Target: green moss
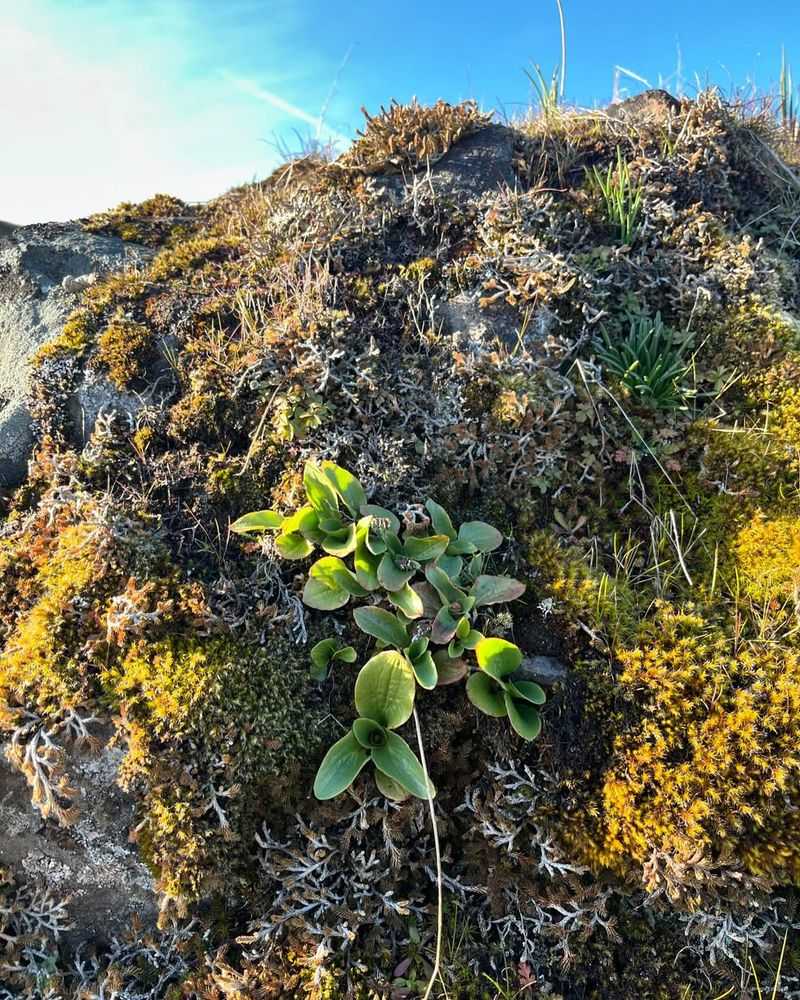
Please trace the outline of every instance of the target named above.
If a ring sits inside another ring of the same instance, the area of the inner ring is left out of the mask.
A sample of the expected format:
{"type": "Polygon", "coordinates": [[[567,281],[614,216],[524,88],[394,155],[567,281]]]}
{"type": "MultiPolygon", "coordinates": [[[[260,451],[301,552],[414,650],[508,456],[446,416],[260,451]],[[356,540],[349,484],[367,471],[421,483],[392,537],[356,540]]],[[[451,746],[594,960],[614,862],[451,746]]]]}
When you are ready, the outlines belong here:
{"type": "Polygon", "coordinates": [[[276,638],[261,649],[229,639],[208,637],[172,638],[160,642],[138,642],[101,677],[107,698],[128,720],[130,748],[123,770],[126,782],[147,785],[141,844],[169,896],[194,898],[223,883],[226,872],[238,871],[250,862],[249,839],[256,823],[276,799],[306,792],[302,782],[290,793],[285,782],[294,770],[313,767],[326,734],[323,709],[312,707],[308,694],[308,666],[305,654],[285,639],[276,638]],[[190,758],[181,757],[181,748],[188,743],[195,748],[190,758]],[[212,804],[213,797],[226,816],[222,819],[212,804]],[[241,855],[231,844],[242,843],[241,855]]]}
{"type": "Polygon", "coordinates": [[[89,232],[116,236],[122,239],[151,247],[170,246],[184,238],[196,225],[197,211],[179,199],[165,194],[157,194],[139,203],[124,202],[109,211],[94,214],[82,223],[89,232]]]}

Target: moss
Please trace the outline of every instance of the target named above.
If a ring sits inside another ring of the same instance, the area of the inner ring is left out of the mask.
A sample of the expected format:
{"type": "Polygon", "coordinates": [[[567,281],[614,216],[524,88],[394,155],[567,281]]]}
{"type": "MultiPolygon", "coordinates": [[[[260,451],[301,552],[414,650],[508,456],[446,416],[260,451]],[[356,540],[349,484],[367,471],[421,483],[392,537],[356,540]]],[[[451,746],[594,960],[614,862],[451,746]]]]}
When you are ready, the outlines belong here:
{"type": "Polygon", "coordinates": [[[645,861],[655,848],[672,854],[688,841],[696,850],[733,857],[751,874],[800,881],[800,770],[794,734],[800,721],[800,655],[765,642],[743,642],[740,646],[690,608],[683,610],[661,604],[653,617],[641,624],[637,644],[618,649],[621,695],[637,705],[638,721],[615,736],[612,759],[587,820],[561,830],[570,847],[591,864],[624,872],[645,861]]]}
{"type": "Polygon", "coordinates": [[[757,602],[783,602],[796,596],[800,578],[800,518],[793,516],[768,517],[760,513],[735,535],[733,542],[733,551],[743,593],[757,602]]]}
{"type": "Polygon", "coordinates": [[[213,236],[194,236],[179,243],[174,247],[162,250],[153,260],[148,273],[152,281],[161,282],[188,274],[209,262],[225,260],[241,245],[241,241],[231,237],[213,236]]]}
{"type": "Polygon", "coordinates": [[[124,202],[109,211],[94,214],[83,221],[84,228],[90,232],[116,236],[122,239],[155,248],[172,245],[184,238],[195,226],[199,213],[180,199],[164,194],[157,194],[139,203],[124,202]]]}
{"type": "Polygon", "coordinates": [[[121,390],[127,389],[132,381],[142,374],[145,359],[152,350],[152,335],[149,329],[145,326],[122,317],[116,317],[109,322],[97,340],[97,361],[107,369],[111,382],[121,390]]]}
{"type": "Polygon", "coordinates": [[[131,749],[122,769],[127,784],[146,783],[147,791],[140,843],[169,896],[195,898],[222,884],[226,872],[239,872],[250,863],[249,837],[271,801],[285,793],[284,782],[295,767],[312,767],[327,736],[323,710],[309,700],[307,658],[286,640],[276,639],[260,649],[225,638],[204,637],[172,638],[157,642],[140,641],[103,674],[102,680],[108,701],[126,714],[131,749]],[[190,757],[181,757],[180,750],[187,742],[196,749],[190,757]],[[230,845],[241,842],[241,853],[230,845]]]}
{"type": "Polygon", "coordinates": [[[93,323],[87,309],[79,308],[71,313],[65,323],[60,335],[42,346],[36,353],[31,362],[35,368],[44,362],[65,356],[80,356],[89,346],[93,330],[93,323]]]}

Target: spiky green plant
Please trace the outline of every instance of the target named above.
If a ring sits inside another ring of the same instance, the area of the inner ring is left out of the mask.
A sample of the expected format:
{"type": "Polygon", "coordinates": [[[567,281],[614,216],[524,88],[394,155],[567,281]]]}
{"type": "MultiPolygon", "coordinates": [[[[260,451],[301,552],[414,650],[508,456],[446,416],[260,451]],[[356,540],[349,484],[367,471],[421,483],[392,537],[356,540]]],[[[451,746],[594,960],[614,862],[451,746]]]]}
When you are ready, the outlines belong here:
{"type": "Polygon", "coordinates": [[[793,140],[797,141],[800,137],[800,107],[798,107],[797,94],[793,82],[791,68],[786,58],[785,50],[782,48],[781,57],[779,116],[781,124],[793,140]]]}
{"type": "Polygon", "coordinates": [[[675,332],[664,324],[659,313],[652,317],[640,315],[631,318],[628,334],[621,338],[613,337],[606,328],[602,328],[602,341],[596,345],[596,356],[606,371],[616,377],[630,395],[658,409],[671,410],[682,408],[691,394],[691,389],[683,383],[689,369],[684,357],[687,341],[681,342],[675,332]]]}
{"type": "Polygon", "coordinates": [[[589,184],[603,203],[605,215],[610,225],[617,231],[618,237],[622,245],[632,245],[638,233],[643,199],[643,185],[638,181],[633,179],[629,166],[618,146],[616,160],[603,172],[595,166],[588,172],[589,184]]]}

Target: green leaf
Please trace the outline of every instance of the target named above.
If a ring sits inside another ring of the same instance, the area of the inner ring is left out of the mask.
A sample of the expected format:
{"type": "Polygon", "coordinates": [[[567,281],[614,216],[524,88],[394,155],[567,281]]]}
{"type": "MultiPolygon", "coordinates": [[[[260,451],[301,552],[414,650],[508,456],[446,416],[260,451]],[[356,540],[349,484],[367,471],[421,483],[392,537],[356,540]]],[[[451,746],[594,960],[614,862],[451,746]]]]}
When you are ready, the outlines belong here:
{"type": "Polygon", "coordinates": [[[425,568],[425,575],[427,580],[436,590],[445,604],[457,603],[461,604],[466,595],[458,588],[454,584],[449,576],[439,567],[429,563],[425,568]]]}
{"type": "Polygon", "coordinates": [[[445,686],[459,682],[467,675],[468,665],[465,660],[457,658],[450,658],[445,650],[440,650],[434,656],[434,661],[437,667],[437,686],[445,686]]]}
{"type": "Polygon", "coordinates": [[[308,461],[304,467],[303,481],[309,503],[319,514],[328,515],[335,513],[338,509],[338,497],[331,483],[320,467],[314,461],[308,461]]]}
{"type": "Polygon", "coordinates": [[[541,730],[541,719],[538,711],[535,706],[526,701],[514,699],[510,692],[506,691],[504,695],[505,703],[510,722],[515,731],[525,740],[533,740],[538,736],[541,730]]]}
{"type": "Polygon", "coordinates": [[[353,613],[356,624],[364,632],[390,645],[403,649],[409,644],[410,638],[406,629],[395,615],[379,607],[368,606],[356,608],[353,613]]]}
{"type": "Polygon", "coordinates": [[[507,690],[517,699],[525,700],[535,705],[543,705],[546,701],[546,695],[543,689],[539,685],[532,681],[521,680],[513,681],[507,681],[507,690]]]}
{"type": "Polygon", "coordinates": [[[391,603],[400,609],[406,617],[413,620],[422,617],[424,610],[423,601],[415,590],[407,583],[397,591],[391,591],[387,592],[387,596],[391,603]]]}
{"type": "Polygon", "coordinates": [[[356,546],[356,527],[355,523],[351,523],[350,525],[339,529],[334,532],[327,532],[321,544],[322,549],[332,555],[343,557],[348,555],[354,551],[356,546]]]}
{"type": "Polygon", "coordinates": [[[436,665],[430,653],[426,651],[412,660],[411,665],[417,681],[421,687],[427,690],[431,690],[437,686],[438,678],[438,673],[436,665]]]}
{"type": "Polygon", "coordinates": [[[388,591],[397,591],[404,587],[415,573],[417,569],[400,570],[397,566],[392,555],[388,551],[381,559],[377,572],[378,580],[381,586],[388,591]]]}
{"type": "Polygon", "coordinates": [[[355,575],[361,585],[368,591],[373,591],[379,587],[377,572],[380,558],[372,553],[367,545],[369,526],[369,517],[359,520],[356,529],[356,542],[354,560],[355,575]]]}
{"type": "Polygon", "coordinates": [[[461,657],[465,649],[464,643],[455,638],[447,645],[447,652],[449,657],[455,659],[461,657]]]}
{"type": "Polygon", "coordinates": [[[331,659],[333,661],[340,661],[350,664],[356,662],[357,657],[357,653],[354,647],[347,645],[337,650],[333,655],[331,659]]]}
{"type": "Polygon", "coordinates": [[[503,691],[495,681],[489,676],[476,671],[469,678],[466,685],[466,692],[470,701],[483,713],[493,717],[502,717],[508,714],[503,691]]]}
{"type": "Polygon", "coordinates": [[[475,546],[478,551],[483,552],[493,551],[502,544],[503,536],[496,528],[484,522],[477,521],[463,523],[459,528],[458,540],[475,546]]]}
{"type": "Polygon", "coordinates": [[[396,728],[406,722],[412,714],[415,694],[415,678],[410,665],[404,655],[395,651],[384,651],[371,658],[358,674],[355,687],[355,705],[360,716],[372,719],[388,729],[396,728]]]}
{"type": "Polygon", "coordinates": [[[320,610],[334,610],[347,604],[350,596],[367,597],[367,592],[358,582],[356,578],[341,560],[330,555],[319,560],[311,567],[303,593],[303,601],[307,606],[320,610]]]}
{"type": "Polygon", "coordinates": [[[328,671],[328,666],[338,645],[338,641],[334,638],[323,639],[311,649],[310,654],[312,665],[310,673],[313,679],[320,681],[325,681],[328,671]]]}
{"type": "Polygon", "coordinates": [[[372,759],[378,769],[416,797],[426,799],[429,791],[432,798],[436,794],[434,786],[426,779],[424,769],[416,756],[402,737],[390,731],[385,746],[372,750],[372,759]]]}
{"type": "Polygon", "coordinates": [[[429,644],[429,639],[425,636],[418,636],[412,640],[409,646],[404,650],[409,659],[413,660],[413,659],[423,655],[428,650],[429,644]]]}
{"type": "Polygon", "coordinates": [[[375,769],[375,777],[376,785],[380,793],[391,800],[399,802],[406,801],[409,797],[409,793],[397,782],[384,773],[376,766],[375,769]]]}
{"type": "Polygon", "coordinates": [[[447,606],[443,606],[438,612],[433,622],[431,630],[431,641],[439,645],[449,643],[455,635],[458,622],[453,616],[447,606]]]}
{"type": "Polygon", "coordinates": [[[321,465],[322,471],[336,492],[342,499],[353,517],[357,517],[362,506],[366,504],[366,495],[358,479],[345,469],[329,461],[324,461],[321,465]]]}
{"type": "Polygon", "coordinates": [[[305,558],[314,552],[314,546],[310,541],[298,532],[292,532],[290,533],[282,533],[277,536],[275,540],[276,549],[283,558],[291,560],[296,560],[305,558]]]}
{"type": "Polygon", "coordinates": [[[475,607],[499,603],[506,603],[518,599],[525,591],[525,584],[510,577],[501,576],[479,575],[468,593],[475,598],[475,607]]]}
{"type": "Polygon", "coordinates": [[[471,629],[468,634],[463,640],[464,648],[470,650],[474,650],[479,642],[485,637],[483,635],[479,630],[471,629]]]}
{"type": "Polygon", "coordinates": [[[445,509],[433,500],[429,499],[425,501],[425,506],[431,517],[431,522],[436,533],[440,535],[445,535],[452,540],[456,538],[456,533],[449,515],[445,509]]]}
{"type": "Polygon", "coordinates": [[[519,666],[522,660],[521,650],[514,644],[500,638],[484,638],[478,642],[475,648],[476,657],[481,668],[490,676],[497,679],[501,679],[513,673],[519,666]]]}
{"type": "Polygon", "coordinates": [[[283,533],[300,533],[309,540],[318,544],[324,536],[319,529],[319,517],[316,511],[310,505],[304,505],[285,519],[281,529],[283,533]]]}
{"type": "Polygon", "coordinates": [[[241,534],[271,530],[279,530],[285,519],[281,514],[271,510],[259,510],[244,515],[230,525],[230,530],[236,533],[241,534]]]}
{"type": "Polygon", "coordinates": [[[405,538],[403,547],[405,556],[420,562],[427,562],[437,558],[443,554],[449,543],[449,539],[444,535],[436,535],[427,537],[411,536],[405,538]]]}
{"type": "Polygon", "coordinates": [[[464,616],[458,622],[456,630],[456,638],[463,640],[468,636],[470,631],[470,621],[468,617],[464,616]]]}
{"type": "Polygon", "coordinates": [[[376,505],[368,504],[363,504],[360,509],[361,514],[383,519],[389,522],[389,533],[394,534],[398,534],[401,526],[399,518],[394,513],[387,509],[376,505]]]}
{"type": "Polygon", "coordinates": [[[385,745],[387,732],[380,724],[369,718],[359,718],[354,721],[352,731],[361,746],[371,751],[377,746],[385,745]]]}
{"type": "Polygon", "coordinates": [[[463,560],[461,556],[455,555],[443,555],[438,558],[437,563],[438,567],[442,569],[453,582],[457,581],[463,569],[463,560]]]}
{"type": "Polygon", "coordinates": [[[314,795],[321,800],[331,799],[341,793],[352,783],[371,756],[358,742],[351,731],[331,747],[322,761],[314,782],[314,795]]]}
{"type": "Polygon", "coordinates": [[[449,544],[446,551],[448,556],[456,556],[471,555],[477,552],[476,547],[471,543],[464,540],[456,539],[449,544]]]}

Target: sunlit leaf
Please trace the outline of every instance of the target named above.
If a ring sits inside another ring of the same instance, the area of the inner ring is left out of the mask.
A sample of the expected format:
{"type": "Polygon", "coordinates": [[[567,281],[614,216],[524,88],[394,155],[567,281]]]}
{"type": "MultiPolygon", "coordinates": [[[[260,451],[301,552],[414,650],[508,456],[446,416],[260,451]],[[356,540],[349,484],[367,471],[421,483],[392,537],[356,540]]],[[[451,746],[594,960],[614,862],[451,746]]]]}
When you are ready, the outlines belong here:
{"type": "Polygon", "coordinates": [[[314,795],[321,800],[331,799],[345,790],[353,781],[370,758],[370,753],[359,744],[351,731],[331,747],[324,758],[317,773],[314,784],[314,795]]]}
{"type": "Polygon", "coordinates": [[[506,691],[504,697],[509,720],[515,731],[526,740],[533,740],[538,736],[541,730],[541,719],[538,711],[535,706],[526,701],[515,699],[510,692],[506,691]]]}
{"type": "Polygon", "coordinates": [[[487,552],[495,550],[502,544],[503,536],[496,528],[484,522],[477,521],[463,523],[459,528],[458,540],[473,545],[479,552],[487,552]]]}
{"type": "Polygon", "coordinates": [[[366,495],[358,479],[345,469],[329,461],[323,461],[321,466],[322,471],[336,492],[342,499],[353,517],[357,517],[362,506],[366,504],[366,495]]]}
{"type": "Polygon", "coordinates": [[[358,714],[363,717],[372,719],[388,729],[396,728],[406,722],[412,714],[416,684],[413,672],[405,656],[397,651],[384,651],[371,658],[359,673],[355,687],[355,701],[358,714]]]}
{"type": "Polygon", "coordinates": [[[388,644],[403,649],[409,644],[410,638],[406,629],[396,616],[388,611],[378,607],[367,606],[356,608],[353,613],[356,624],[364,632],[388,644]]]}
{"type": "Polygon", "coordinates": [[[426,508],[431,517],[431,522],[435,532],[440,535],[445,535],[451,540],[456,538],[456,533],[449,515],[445,509],[433,500],[429,499],[425,503],[426,508]]]}
{"type": "Polygon", "coordinates": [[[501,576],[479,575],[470,590],[470,595],[474,597],[476,606],[510,602],[520,597],[525,591],[525,584],[510,577],[501,576]]]}
{"type": "Polygon", "coordinates": [[[230,530],[236,533],[241,534],[271,530],[279,530],[285,519],[283,515],[271,510],[261,510],[246,514],[231,524],[230,530]]]}
{"type": "Polygon", "coordinates": [[[435,789],[431,782],[426,781],[425,773],[419,760],[402,737],[390,731],[387,735],[387,741],[384,747],[372,749],[372,759],[377,768],[416,797],[426,799],[430,791],[431,798],[436,795],[435,789]]]}
{"type": "Polygon", "coordinates": [[[513,673],[519,666],[522,660],[522,652],[516,645],[500,638],[484,638],[479,641],[475,648],[476,657],[480,666],[486,673],[495,678],[501,679],[513,673]]]}

